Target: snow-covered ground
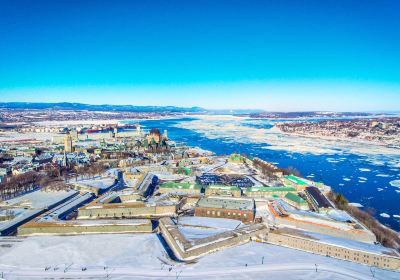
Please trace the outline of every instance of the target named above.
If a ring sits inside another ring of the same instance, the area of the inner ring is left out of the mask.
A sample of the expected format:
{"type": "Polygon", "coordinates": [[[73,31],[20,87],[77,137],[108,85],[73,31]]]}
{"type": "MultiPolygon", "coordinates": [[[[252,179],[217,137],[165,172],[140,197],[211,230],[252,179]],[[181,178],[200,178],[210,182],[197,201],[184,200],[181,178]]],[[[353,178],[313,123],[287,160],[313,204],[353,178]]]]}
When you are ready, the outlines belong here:
{"type": "Polygon", "coordinates": [[[39,190],[22,195],[2,202],[0,206],[15,206],[19,205],[22,207],[32,208],[37,209],[46,207],[66,198],[78,192],[74,190],[64,191],[45,191],[39,190]]]}
{"type": "Polygon", "coordinates": [[[100,177],[95,177],[97,178],[82,180],[78,181],[75,183],[82,185],[93,187],[99,189],[104,189],[108,188],[114,184],[115,183],[115,179],[110,177],[104,177],[106,178],[100,177]]]}
{"type": "Polygon", "coordinates": [[[318,240],[323,243],[330,244],[336,246],[340,246],[346,248],[367,252],[371,253],[393,255],[397,253],[393,250],[382,246],[378,244],[373,244],[362,242],[360,242],[348,239],[336,237],[324,234],[314,232],[304,231],[305,234],[314,238],[318,240]]]}
{"type": "Polygon", "coordinates": [[[238,220],[219,218],[197,217],[183,217],[179,219],[179,231],[184,235],[187,240],[192,240],[209,237],[210,236],[235,229],[244,225],[238,220]]]}
{"type": "Polygon", "coordinates": [[[218,228],[228,230],[232,230],[243,225],[240,221],[232,219],[216,218],[187,216],[179,218],[179,224],[181,225],[192,226],[199,226],[213,228],[218,228]]]}
{"type": "MultiPolygon", "coordinates": [[[[0,246],[0,271],[5,279],[41,279],[45,278],[92,279],[217,279],[225,278],[232,279],[364,279],[378,279],[399,279],[400,273],[382,270],[349,262],[303,252],[272,245],[254,242],[220,251],[206,256],[191,264],[177,263],[169,259],[166,252],[155,234],[104,234],[102,235],[64,236],[29,237],[19,242],[11,242],[11,248],[0,246]]],[[[10,238],[0,239],[1,244],[6,244],[10,238]]]]}
{"type": "Polygon", "coordinates": [[[71,197],[78,192],[74,190],[64,191],[50,191],[38,190],[17,197],[9,200],[3,201],[0,204],[0,215],[6,215],[10,213],[14,216],[13,219],[2,221],[0,221],[0,232],[5,233],[3,232],[12,228],[17,224],[29,218],[39,215],[41,211],[45,208],[53,206],[56,204],[69,197],[71,197]]]}
{"type": "Polygon", "coordinates": [[[26,133],[21,132],[17,132],[7,131],[8,132],[4,132],[0,133],[0,141],[12,141],[29,140],[33,140],[33,139],[41,141],[49,141],[51,140],[53,136],[57,135],[56,133],[46,132],[24,132],[26,133]]]}
{"type": "Polygon", "coordinates": [[[178,228],[179,230],[187,240],[192,241],[198,239],[206,238],[226,231],[228,231],[224,229],[212,228],[201,228],[189,226],[179,226],[178,228]]]}

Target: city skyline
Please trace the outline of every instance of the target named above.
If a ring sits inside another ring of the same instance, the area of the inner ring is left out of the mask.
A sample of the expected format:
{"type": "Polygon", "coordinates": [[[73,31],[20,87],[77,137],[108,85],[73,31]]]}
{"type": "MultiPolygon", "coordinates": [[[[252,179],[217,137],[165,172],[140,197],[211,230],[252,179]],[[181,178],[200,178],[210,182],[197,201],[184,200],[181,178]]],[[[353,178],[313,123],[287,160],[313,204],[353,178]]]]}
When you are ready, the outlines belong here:
{"type": "Polygon", "coordinates": [[[166,3],[162,1],[136,2],[117,1],[111,5],[100,1],[82,1],[72,4],[65,1],[21,1],[17,3],[4,1],[0,5],[0,32],[3,38],[0,48],[0,94],[2,101],[51,102],[79,102],[93,104],[169,105],[189,107],[198,106],[210,109],[261,109],[273,111],[299,111],[318,110],[341,111],[391,111],[399,109],[400,99],[400,57],[397,52],[400,47],[400,23],[396,13],[400,7],[398,1],[363,1],[362,7],[355,1],[284,1],[286,5],[263,1],[252,1],[244,3],[240,1],[195,2],[177,1],[166,3]]]}

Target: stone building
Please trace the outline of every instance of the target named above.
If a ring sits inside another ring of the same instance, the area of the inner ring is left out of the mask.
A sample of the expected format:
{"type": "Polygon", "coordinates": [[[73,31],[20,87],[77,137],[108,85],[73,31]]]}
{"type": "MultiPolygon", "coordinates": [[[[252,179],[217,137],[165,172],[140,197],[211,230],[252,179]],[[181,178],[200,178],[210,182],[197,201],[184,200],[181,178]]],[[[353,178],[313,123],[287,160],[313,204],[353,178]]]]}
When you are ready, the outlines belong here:
{"type": "Polygon", "coordinates": [[[208,197],[206,198],[201,198],[198,202],[195,209],[195,216],[221,218],[236,219],[241,221],[247,223],[253,222],[255,214],[255,208],[253,199],[236,198],[228,197],[208,197]]]}
{"type": "Polygon", "coordinates": [[[155,216],[174,216],[180,204],[146,204],[143,202],[130,202],[128,203],[118,203],[102,204],[98,205],[90,204],[84,207],[79,208],[78,213],[78,219],[98,219],[121,218],[135,218],[142,217],[147,218],[155,216]]]}
{"type": "Polygon", "coordinates": [[[199,184],[191,183],[179,182],[181,183],[171,182],[167,182],[160,185],[159,186],[159,192],[162,193],[175,192],[179,193],[198,194],[201,192],[201,187],[199,184]]]}
{"type": "Polygon", "coordinates": [[[68,132],[64,137],[64,151],[67,153],[73,152],[73,150],[72,137],[70,133],[68,132]]]}
{"type": "Polygon", "coordinates": [[[215,185],[209,185],[205,190],[205,195],[208,196],[216,195],[225,196],[237,197],[241,197],[241,190],[239,187],[235,186],[215,185]]]}
{"type": "Polygon", "coordinates": [[[308,202],[298,195],[292,192],[288,192],[283,198],[284,201],[293,206],[294,206],[299,209],[304,210],[309,210],[308,202]]]}
{"type": "Polygon", "coordinates": [[[275,231],[271,231],[268,235],[268,243],[287,247],[305,251],[321,255],[345,260],[386,269],[390,269],[395,270],[400,268],[400,257],[391,249],[382,247],[382,251],[378,252],[376,249],[373,251],[368,249],[368,244],[363,246],[363,248],[356,248],[350,246],[349,242],[345,242],[346,246],[342,246],[335,244],[331,244],[320,240],[307,238],[307,233],[292,229],[280,229],[275,231]]]}
{"type": "Polygon", "coordinates": [[[151,221],[146,219],[144,220],[134,219],[136,220],[100,220],[95,223],[90,223],[94,221],[71,221],[49,222],[30,222],[18,228],[18,236],[43,235],[58,235],[87,234],[91,233],[95,234],[102,233],[150,233],[154,230],[151,221]]]}
{"type": "Polygon", "coordinates": [[[247,188],[245,191],[245,195],[249,197],[283,197],[290,192],[296,192],[296,189],[292,187],[285,187],[281,186],[283,187],[255,187],[247,188]]]}

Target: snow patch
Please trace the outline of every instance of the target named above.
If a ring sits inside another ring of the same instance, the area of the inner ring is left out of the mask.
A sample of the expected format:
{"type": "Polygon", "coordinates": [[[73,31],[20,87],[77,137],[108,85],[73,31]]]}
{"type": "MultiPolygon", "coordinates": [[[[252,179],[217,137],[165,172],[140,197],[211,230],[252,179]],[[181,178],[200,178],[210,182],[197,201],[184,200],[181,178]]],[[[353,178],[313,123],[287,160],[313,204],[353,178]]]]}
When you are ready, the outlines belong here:
{"type": "Polygon", "coordinates": [[[362,204],[353,202],[352,203],[348,203],[349,205],[360,208],[364,207],[362,204]]]}
{"type": "Polygon", "coordinates": [[[359,171],[364,172],[370,172],[371,170],[372,169],[364,168],[359,168],[359,171]]]}
{"type": "Polygon", "coordinates": [[[392,177],[390,175],[386,174],[377,174],[376,177],[382,177],[386,178],[387,177],[392,177]]]}
{"type": "Polygon", "coordinates": [[[400,188],[400,180],[392,180],[394,181],[390,181],[389,184],[394,187],[399,188],[400,188]]]}

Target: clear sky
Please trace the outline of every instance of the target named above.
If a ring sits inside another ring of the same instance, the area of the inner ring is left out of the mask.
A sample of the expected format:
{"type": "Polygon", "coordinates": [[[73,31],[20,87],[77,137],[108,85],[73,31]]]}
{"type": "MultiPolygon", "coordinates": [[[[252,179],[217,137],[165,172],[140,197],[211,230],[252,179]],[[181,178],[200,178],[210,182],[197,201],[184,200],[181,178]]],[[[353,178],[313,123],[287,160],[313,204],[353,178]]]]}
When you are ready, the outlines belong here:
{"type": "Polygon", "coordinates": [[[208,108],[257,108],[271,110],[400,110],[400,1],[335,0],[223,1],[182,0],[102,1],[98,0],[84,1],[1,0],[0,5],[0,101],[77,102],[96,104],[115,104],[197,106],[208,108]]]}

